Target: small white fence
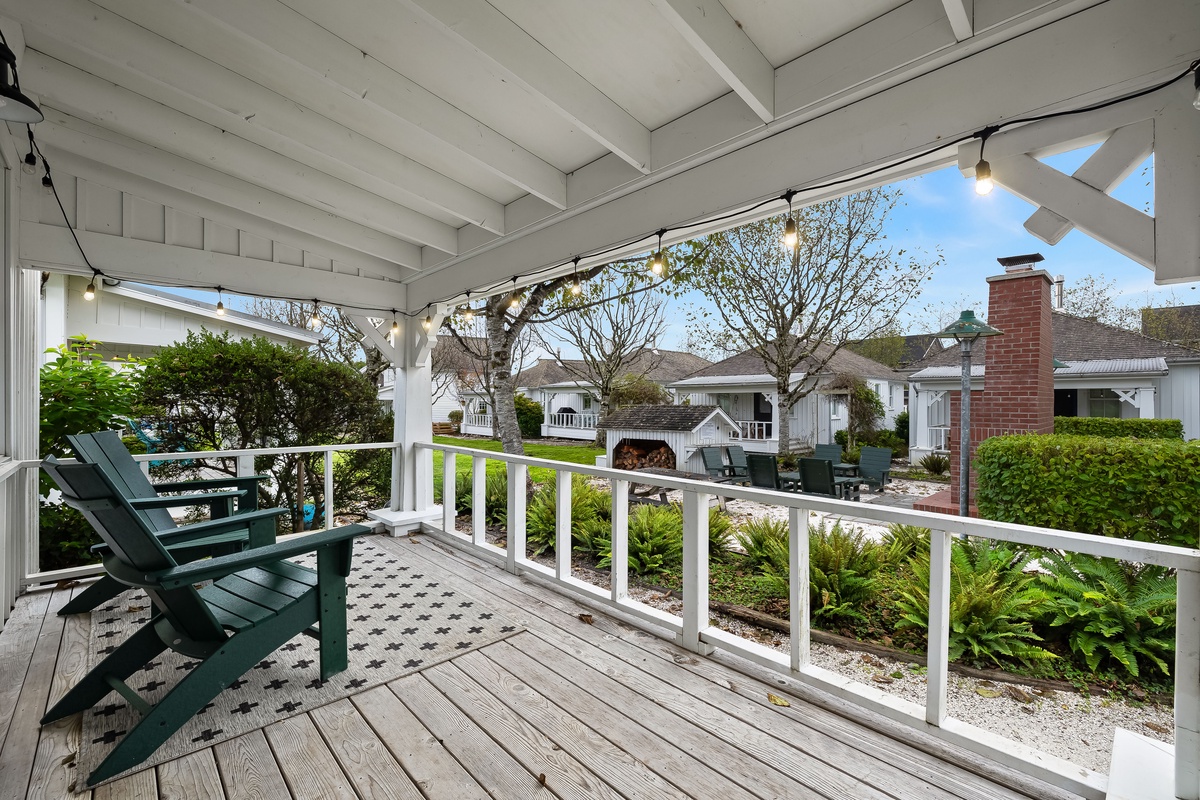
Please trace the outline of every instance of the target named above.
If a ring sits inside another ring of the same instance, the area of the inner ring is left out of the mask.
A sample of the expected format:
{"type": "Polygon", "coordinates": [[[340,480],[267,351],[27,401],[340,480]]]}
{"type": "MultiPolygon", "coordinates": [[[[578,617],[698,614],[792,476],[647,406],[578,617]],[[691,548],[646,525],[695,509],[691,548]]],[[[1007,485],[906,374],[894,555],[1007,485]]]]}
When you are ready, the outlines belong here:
{"type": "Polygon", "coordinates": [[[737,423],[740,429],[742,438],[746,440],[761,441],[769,440],[773,438],[772,424],[770,421],[738,420],[737,423]]]}
{"type": "Polygon", "coordinates": [[[1176,681],[1175,712],[1176,791],[1180,798],[1196,799],[1200,790],[1200,624],[1200,551],[1196,550],[814,497],[572,464],[449,446],[418,443],[417,476],[433,478],[433,452],[443,452],[441,529],[429,525],[430,533],[503,566],[509,571],[546,581],[559,589],[644,620],[655,633],[669,632],[680,645],[703,655],[717,647],[896,720],[1090,798],[1105,798],[1106,777],[949,716],[947,708],[951,539],[956,536],[968,536],[1169,567],[1178,571],[1178,622],[1174,671],[1176,681]],[[851,516],[882,524],[901,523],[932,529],[927,658],[927,690],[924,704],[915,704],[811,664],[810,659],[808,516],[809,511],[851,516]],[[709,625],[708,508],[716,495],[788,508],[790,524],[790,652],[783,653],[709,625]],[[630,598],[628,590],[628,514],[630,481],[683,493],[683,609],[678,617],[630,598]],[[573,472],[609,481],[612,494],[612,567],[608,591],[571,575],[571,479],[573,472]],[[556,554],[553,568],[529,559],[526,544],[526,480],[529,467],[554,469],[556,490],[556,554]],[[508,472],[507,545],[502,549],[486,542],[484,484],[488,459],[504,462],[508,472]],[[455,473],[459,456],[471,459],[473,484],[470,530],[464,534],[455,530],[455,473]]]}
{"type": "Polygon", "coordinates": [[[597,421],[597,415],[590,413],[557,413],[549,415],[549,420],[547,424],[550,427],[554,427],[578,429],[595,429],[597,421]]]}
{"type": "MultiPolygon", "coordinates": [[[[462,423],[465,433],[467,428],[480,429],[486,432],[482,435],[491,435],[493,428],[493,418],[491,414],[483,414],[474,413],[465,415],[462,423]]],[[[480,430],[471,430],[472,433],[480,433],[480,430]]]]}
{"type": "Polygon", "coordinates": [[[929,447],[936,452],[949,452],[950,448],[950,429],[946,427],[933,427],[928,430],[929,436],[929,447]]]}

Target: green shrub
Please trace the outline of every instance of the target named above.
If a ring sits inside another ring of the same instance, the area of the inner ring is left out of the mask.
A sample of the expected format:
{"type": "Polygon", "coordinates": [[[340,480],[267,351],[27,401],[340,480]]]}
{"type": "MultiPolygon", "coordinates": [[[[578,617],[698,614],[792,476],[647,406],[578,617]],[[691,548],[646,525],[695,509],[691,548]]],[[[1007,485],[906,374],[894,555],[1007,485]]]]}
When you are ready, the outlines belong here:
{"type": "Polygon", "coordinates": [[[449,421],[454,427],[456,431],[459,430],[464,417],[464,412],[458,408],[449,412],[447,416],[449,421]]]}
{"type": "MultiPolygon", "coordinates": [[[[471,473],[457,472],[455,478],[455,512],[460,515],[469,512],[472,507],[472,500],[473,486],[471,473]]],[[[441,480],[434,480],[434,502],[440,505],[443,501],[441,480]]]]}
{"type": "Polygon", "coordinates": [[[939,476],[949,471],[951,464],[948,456],[938,453],[929,453],[918,462],[918,466],[927,473],[939,476]]]}
{"type": "MultiPolygon", "coordinates": [[[[668,568],[678,567],[682,560],[682,511],[677,505],[666,505],[639,504],[631,510],[628,522],[629,571],[641,575],[656,574],[668,568]]],[[[584,526],[589,550],[599,556],[597,567],[602,568],[611,566],[611,528],[607,538],[597,525],[584,526]]]]}
{"type": "Polygon", "coordinates": [[[763,517],[746,521],[735,531],[735,538],[741,548],[745,551],[750,567],[760,570],[776,556],[773,550],[781,545],[785,554],[783,564],[787,563],[786,555],[789,539],[789,524],[785,521],[763,517]]]}
{"type": "MultiPolygon", "coordinates": [[[[810,557],[810,611],[812,620],[833,623],[865,618],[860,609],[878,593],[875,577],[880,565],[881,547],[857,529],[844,530],[839,522],[828,528],[823,522],[809,528],[810,557]]],[[[790,576],[788,539],[780,539],[766,538],[763,545],[763,581],[774,595],[788,597],[790,576]]]]}
{"type": "Polygon", "coordinates": [[[723,559],[730,550],[730,536],[733,529],[733,525],[729,517],[717,507],[710,507],[708,514],[709,559],[723,559]]]}
{"type": "Polygon", "coordinates": [[[846,463],[858,464],[861,457],[861,448],[857,446],[846,449],[843,456],[843,461],[846,463]]]}
{"type": "Polygon", "coordinates": [[[541,427],[544,419],[543,406],[539,403],[521,394],[516,394],[514,398],[517,419],[521,435],[524,439],[541,438],[541,427]]]}
{"type": "Polygon", "coordinates": [[[843,449],[847,447],[848,443],[848,432],[844,429],[834,432],[834,442],[842,447],[843,449]]]}
{"type": "Polygon", "coordinates": [[[902,411],[897,414],[894,421],[894,426],[893,430],[897,438],[906,444],[909,442],[910,418],[908,411],[902,411]]]}
{"type": "Polygon", "coordinates": [[[929,554],[931,529],[917,526],[893,523],[888,528],[881,541],[882,554],[881,558],[885,564],[895,566],[903,565],[911,559],[922,554],[929,554]]]}
{"type": "Polygon", "coordinates": [[[1141,677],[1145,661],[1151,663],[1165,676],[1170,675],[1169,665],[1174,656],[1176,613],[1176,580],[1167,569],[1150,565],[1142,566],[1081,554],[1051,553],[1043,556],[1042,565],[1052,573],[1040,577],[1051,599],[1043,621],[1064,634],[1072,652],[1082,657],[1093,674],[1101,671],[1123,673],[1133,678],[1141,677]]]}
{"type": "Polygon", "coordinates": [[[490,524],[505,526],[507,522],[508,494],[508,481],[507,470],[488,472],[485,483],[485,521],[490,524]]]}
{"type": "Polygon", "coordinates": [[[1184,436],[1183,421],[1172,419],[1143,419],[1139,418],[1123,419],[1096,417],[1054,417],[1054,433],[1062,435],[1077,435],[1113,438],[1128,437],[1146,439],[1167,439],[1182,440],[1184,436]]]}
{"type": "Polygon", "coordinates": [[[1126,439],[1049,435],[1018,435],[989,438],[977,450],[978,489],[976,499],[982,518],[1195,548],[1200,522],[1200,444],[1165,440],[1126,439]]]}
{"type": "MultiPolygon", "coordinates": [[[[556,551],[555,531],[557,488],[556,483],[550,482],[539,489],[532,498],[527,509],[527,545],[532,556],[556,551]]],[[[578,538],[584,528],[594,522],[601,521],[611,503],[610,494],[594,487],[582,474],[572,474],[571,501],[571,526],[573,539],[578,538]]]]}
{"type": "MultiPolygon", "coordinates": [[[[952,541],[950,573],[949,657],[953,662],[968,654],[972,663],[988,660],[1000,666],[1002,656],[1026,662],[1055,658],[1054,654],[1030,642],[1041,641],[1030,622],[1045,608],[1047,596],[1034,581],[1034,576],[1024,571],[1033,557],[1028,551],[987,540],[952,541]]],[[[897,628],[928,630],[930,557],[927,551],[911,559],[912,581],[896,602],[901,616],[897,628]]]]}

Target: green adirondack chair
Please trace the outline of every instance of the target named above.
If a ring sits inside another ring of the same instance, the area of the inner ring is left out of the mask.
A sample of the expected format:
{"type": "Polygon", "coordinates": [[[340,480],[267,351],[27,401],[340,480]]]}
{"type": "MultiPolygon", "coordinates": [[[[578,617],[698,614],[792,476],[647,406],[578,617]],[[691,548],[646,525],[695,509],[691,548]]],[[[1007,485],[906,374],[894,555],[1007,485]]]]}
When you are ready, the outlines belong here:
{"type": "Polygon", "coordinates": [[[724,463],[719,448],[715,447],[700,447],[699,449],[704,467],[706,472],[711,479],[720,482],[728,482],[730,475],[728,466],[724,463]]]}
{"type": "Polygon", "coordinates": [[[801,458],[799,471],[803,493],[830,496],[846,500],[858,500],[861,480],[857,478],[837,478],[834,474],[832,462],[826,459],[816,458],[801,458]]]}
{"type": "Polygon", "coordinates": [[[862,447],[860,453],[859,470],[863,480],[876,491],[882,491],[883,486],[890,481],[890,473],[892,454],[891,448],[871,447],[862,447]]]}
{"type": "Polygon", "coordinates": [[[755,453],[747,454],[749,478],[752,487],[786,491],[795,491],[797,487],[794,480],[781,478],[778,469],[778,463],[774,455],[755,453]]]}
{"type": "Polygon", "coordinates": [[[734,482],[745,483],[749,481],[749,469],[747,459],[747,455],[743,447],[734,445],[726,447],[729,458],[729,470],[734,482]]]}
{"type": "MultiPolygon", "coordinates": [[[[116,489],[125,496],[141,518],[157,533],[175,531],[178,525],[167,509],[196,505],[208,505],[211,519],[220,519],[234,514],[257,510],[258,482],[269,477],[261,475],[200,480],[151,483],[133,459],[116,430],[67,436],[68,440],[79,461],[94,464],[104,471],[116,489]],[[205,491],[203,495],[160,495],[160,492],[194,492],[205,491]]],[[[280,508],[274,514],[256,517],[246,526],[247,534],[240,540],[231,540],[225,534],[207,545],[202,539],[169,545],[173,557],[180,563],[268,544],[275,542],[275,517],[286,512],[280,508]]],[[[105,574],[58,611],[63,616],[92,610],[129,588],[105,574]]],[[[94,550],[102,556],[105,544],[94,550]]]]}
{"type": "Polygon", "coordinates": [[[816,444],[814,450],[814,458],[818,459],[827,460],[834,464],[842,463],[844,455],[841,445],[835,444],[816,444]]]}
{"type": "MultiPolygon", "coordinates": [[[[229,684],[296,635],[307,633],[320,641],[320,670],[323,681],[347,667],[346,579],[351,567],[353,537],[369,532],[366,526],[352,525],[180,566],[163,544],[188,533],[188,527],[170,535],[154,531],[97,464],[62,464],[50,456],[41,465],[62,490],[65,501],[83,513],[108,545],[105,570],[124,585],[145,589],[154,606],[153,618],[107,656],[44,715],[42,725],[93,707],[114,689],[143,716],[86,780],[90,786],[138,765],[229,684]],[[168,648],[200,662],[153,707],[124,682],[168,648]],[[318,555],[315,572],[285,560],[311,551],[318,555]],[[198,590],[194,584],[210,580],[214,582],[198,590]]],[[[234,525],[244,521],[237,516],[192,526],[234,525]]]]}

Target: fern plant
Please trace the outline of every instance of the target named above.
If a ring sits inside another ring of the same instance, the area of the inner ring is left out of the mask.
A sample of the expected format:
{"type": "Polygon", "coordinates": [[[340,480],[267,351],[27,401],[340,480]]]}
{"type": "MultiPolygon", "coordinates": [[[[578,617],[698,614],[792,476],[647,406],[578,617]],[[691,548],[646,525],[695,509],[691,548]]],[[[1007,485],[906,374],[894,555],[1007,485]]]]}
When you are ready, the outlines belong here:
{"type": "MultiPolygon", "coordinates": [[[[874,598],[877,592],[876,574],[880,566],[880,546],[858,529],[843,529],[839,521],[829,529],[823,522],[810,527],[809,538],[810,560],[809,572],[811,617],[814,622],[841,623],[852,619],[861,620],[866,619],[859,609],[874,598]]],[[[788,540],[784,537],[765,539],[761,548],[763,580],[770,592],[778,596],[788,596],[790,576],[788,540]]]]}
{"type": "Polygon", "coordinates": [[[734,526],[728,516],[716,507],[711,507],[708,513],[708,523],[709,555],[710,559],[724,559],[730,550],[730,537],[734,526]]]}
{"type": "Polygon", "coordinates": [[[939,476],[947,472],[951,468],[950,459],[944,455],[936,453],[928,453],[918,463],[919,467],[931,475],[939,476]]]}
{"type": "Polygon", "coordinates": [[[771,563],[778,558],[778,548],[782,545],[784,555],[783,562],[786,566],[787,560],[786,555],[789,538],[789,527],[786,521],[763,517],[749,520],[739,526],[734,535],[738,544],[745,553],[751,567],[760,570],[767,564],[771,563]]]}
{"type": "MultiPolygon", "coordinates": [[[[662,506],[645,504],[636,506],[631,510],[628,521],[628,564],[631,572],[641,575],[656,574],[681,563],[683,546],[681,509],[676,505],[662,506]]],[[[583,543],[582,547],[598,557],[597,568],[611,567],[612,561],[611,527],[592,524],[584,527],[581,538],[583,543]]]]}
{"type": "MultiPolygon", "coordinates": [[[[532,556],[555,551],[555,525],[557,506],[557,483],[551,482],[541,487],[534,495],[527,508],[527,545],[532,556]]],[[[610,495],[594,487],[583,475],[573,473],[571,484],[571,528],[573,540],[579,536],[582,529],[593,522],[600,521],[610,503],[610,495]]]]}
{"type": "Polygon", "coordinates": [[[930,529],[918,526],[894,523],[889,526],[880,543],[882,548],[881,559],[886,564],[894,566],[900,566],[922,553],[928,554],[930,546],[930,529]]]}
{"type": "Polygon", "coordinates": [[[1134,679],[1140,677],[1147,661],[1165,676],[1170,676],[1169,664],[1174,655],[1176,612],[1176,578],[1165,568],[1147,565],[1141,567],[1116,560],[1085,555],[1050,552],[1043,555],[1042,563],[1051,573],[1040,578],[1051,599],[1044,620],[1049,626],[1062,630],[1072,651],[1081,657],[1094,674],[1102,669],[1123,672],[1134,679]]]}
{"type": "MultiPolygon", "coordinates": [[[[999,666],[1002,657],[1017,659],[1025,663],[1057,657],[1033,642],[1041,641],[1030,623],[1045,606],[1048,596],[1025,569],[1034,556],[1027,551],[988,540],[956,540],[952,542],[950,571],[949,658],[955,661],[968,654],[973,662],[989,660],[999,666]]],[[[897,628],[928,629],[930,560],[926,551],[909,560],[914,580],[897,602],[901,615],[897,628]]]]}

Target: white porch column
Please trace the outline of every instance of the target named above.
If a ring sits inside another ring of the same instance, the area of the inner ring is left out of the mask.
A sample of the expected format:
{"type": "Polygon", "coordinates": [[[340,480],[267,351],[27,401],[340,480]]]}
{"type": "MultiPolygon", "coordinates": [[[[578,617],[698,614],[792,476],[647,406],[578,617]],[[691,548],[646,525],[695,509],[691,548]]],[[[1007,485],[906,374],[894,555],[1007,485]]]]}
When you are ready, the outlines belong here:
{"type": "Polygon", "coordinates": [[[544,389],[541,393],[543,406],[543,415],[542,436],[549,436],[549,432],[551,412],[551,400],[554,394],[544,389]]]}
{"type": "Polygon", "coordinates": [[[1147,419],[1152,419],[1156,417],[1155,400],[1155,388],[1151,386],[1149,387],[1139,387],[1136,400],[1140,418],[1147,419]]]}
{"type": "MultiPolygon", "coordinates": [[[[779,417],[778,392],[763,392],[764,399],[772,406],[771,429],[771,438],[778,442],[779,432],[779,417]]],[[[792,434],[794,438],[796,433],[794,430],[792,434]]]]}

